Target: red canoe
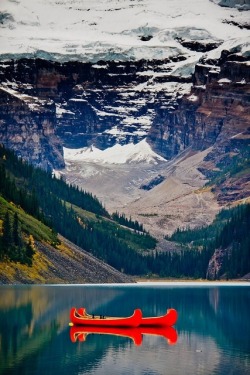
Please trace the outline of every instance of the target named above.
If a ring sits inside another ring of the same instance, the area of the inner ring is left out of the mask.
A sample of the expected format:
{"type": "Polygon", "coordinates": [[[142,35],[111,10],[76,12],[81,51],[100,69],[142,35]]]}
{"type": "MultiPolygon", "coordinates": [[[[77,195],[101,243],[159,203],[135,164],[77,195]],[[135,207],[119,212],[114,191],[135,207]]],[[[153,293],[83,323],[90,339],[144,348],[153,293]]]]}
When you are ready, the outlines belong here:
{"type": "Polygon", "coordinates": [[[142,313],[140,309],[135,309],[133,315],[129,317],[110,317],[96,316],[87,314],[85,309],[81,308],[77,310],[76,308],[71,308],[70,313],[70,320],[73,324],[78,325],[98,326],[111,327],[137,327],[140,325],[142,318],[142,313]]]}
{"type": "Polygon", "coordinates": [[[150,317],[142,318],[140,325],[141,326],[171,326],[175,324],[177,320],[178,316],[178,315],[176,310],[171,308],[172,309],[168,309],[166,314],[162,316],[156,317],[150,317]]]}

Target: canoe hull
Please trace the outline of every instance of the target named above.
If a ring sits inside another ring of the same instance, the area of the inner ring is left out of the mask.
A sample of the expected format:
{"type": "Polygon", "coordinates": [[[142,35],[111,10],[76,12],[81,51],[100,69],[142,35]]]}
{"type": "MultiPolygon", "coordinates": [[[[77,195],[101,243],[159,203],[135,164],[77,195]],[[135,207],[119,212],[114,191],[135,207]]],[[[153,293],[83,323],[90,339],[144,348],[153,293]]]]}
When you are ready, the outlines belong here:
{"type": "Polygon", "coordinates": [[[76,308],[71,308],[70,313],[70,318],[71,322],[75,325],[93,326],[110,327],[137,327],[140,325],[142,318],[142,313],[140,309],[135,309],[133,315],[129,317],[120,318],[114,317],[99,318],[97,317],[93,318],[89,315],[82,314],[83,310],[81,309],[77,310],[76,308]]]}
{"type": "Polygon", "coordinates": [[[178,316],[177,311],[174,309],[168,309],[166,314],[162,316],[156,317],[152,317],[142,318],[140,325],[141,326],[152,326],[150,327],[159,326],[172,326],[176,323],[178,316]]]}

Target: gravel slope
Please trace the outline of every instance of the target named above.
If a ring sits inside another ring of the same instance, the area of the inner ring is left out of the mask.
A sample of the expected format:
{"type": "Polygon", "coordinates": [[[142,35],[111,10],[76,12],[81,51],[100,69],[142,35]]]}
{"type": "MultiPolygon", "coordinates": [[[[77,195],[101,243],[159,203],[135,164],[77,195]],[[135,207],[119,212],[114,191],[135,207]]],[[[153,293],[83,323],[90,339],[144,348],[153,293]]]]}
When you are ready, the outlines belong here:
{"type": "Polygon", "coordinates": [[[46,284],[65,283],[69,284],[94,283],[130,283],[135,281],[131,277],[124,274],[111,267],[80,248],[61,236],[59,238],[63,244],[57,249],[47,244],[36,242],[36,254],[35,254],[32,267],[25,266],[18,263],[0,263],[0,284],[46,284]]]}

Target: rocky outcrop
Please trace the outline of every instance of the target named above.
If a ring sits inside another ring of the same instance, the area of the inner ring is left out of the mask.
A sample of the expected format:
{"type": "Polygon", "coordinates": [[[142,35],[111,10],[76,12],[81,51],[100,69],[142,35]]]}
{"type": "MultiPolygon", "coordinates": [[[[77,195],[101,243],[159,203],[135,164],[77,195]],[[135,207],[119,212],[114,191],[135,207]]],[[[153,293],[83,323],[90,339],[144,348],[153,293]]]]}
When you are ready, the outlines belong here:
{"type": "Polygon", "coordinates": [[[143,183],[140,187],[140,189],[147,190],[147,191],[152,189],[156,186],[160,184],[165,179],[164,176],[160,175],[158,175],[152,179],[151,180],[146,182],[147,183],[143,183]]]}
{"type": "Polygon", "coordinates": [[[230,250],[226,249],[218,248],[220,249],[216,249],[215,253],[214,253],[209,262],[206,277],[206,279],[211,280],[215,280],[220,278],[221,276],[221,271],[223,267],[223,265],[226,260],[229,251],[230,250]]]}
{"type": "Polygon", "coordinates": [[[223,7],[227,7],[236,8],[240,10],[248,10],[250,9],[250,5],[248,0],[212,0],[217,3],[221,6],[223,7]]]}
{"type": "Polygon", "coordinates": [[[54,124],[55,120],[55,107],[53,102],[49,101],[42,101],[37,98],[3,86],[0,86],[0,142],[16,151],[18,155],[32,163],[45,169],[60,168],[64,167],[64,162],[62,152],[62,145],[59,139],[55,134],[54,124]]]}
{"type": "MultiPolygon", "coordinates": [[[[197,64],[195,70],[193,77],[193,86],[190,94],[184,96],[179,102],[176,108],[157,108],[157,114],[149,133],[149,141],[156,150],[160,151],[161,155],[167,158],[171,158],[190,146],[194,149],[202,150],[214,145],[214,153],[219,154],[224,153],[227,148],[230,148],[231,139],[239,133],[247,131],[249,125],[250,115],[249,107],[250,67],[247,61],[233,61],[234,56],[231,56],[224,52],[222,57],[217,63],[217,65],[211,65],[211,61],[197,64]]],[[[235,59],[239,57],[236,54],[235,59]]]]}
{"type": "MultiPolygon", "coordinates": [[[[219,61],[202,61],[196,66],[193,78],[193,86],[191,92],[180,99],[176,108],[157,109],[157,114],[148,136],[149,143],[163,156],[169,160],[189,147],[195,150],[202,150],[212,147],[200,170],[209,178],[215,176],[218,170],[233,166],[232,157],[240,155],[249,160],[249,153],[250,135],[249,131],[250,115],[249,103],[250,99],[250,65],[246,59],[236,54],[231,54],[224,50],[219,61]]],[[[235,187],[231,193],[226,195],[226,186],[217,193],[218,199],[222,204],[249,196],[249,172],[231,181],[227,180],[227,184],[235,187]]]]}

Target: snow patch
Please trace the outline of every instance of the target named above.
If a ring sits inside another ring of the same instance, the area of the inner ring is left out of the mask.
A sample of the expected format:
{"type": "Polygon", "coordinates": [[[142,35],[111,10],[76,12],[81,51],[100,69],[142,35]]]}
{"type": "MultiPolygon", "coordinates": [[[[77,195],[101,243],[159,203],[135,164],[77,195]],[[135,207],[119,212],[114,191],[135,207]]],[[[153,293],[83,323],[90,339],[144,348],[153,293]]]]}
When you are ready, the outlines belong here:
{"type": "Polygon", "coordinates": [[[193,94],[188,97],[186,98],[190,101],[195,102],[198,100],[198,96],[197,96],[193,94]]]}
{"type": "Polygon", "coordinates": [[[93,146],[85,148],[77,149],[72,149],[64,148],[64,157],[65,161],[70,162],[89,162],[105,164],[119,164],[136,163],[140,163],[157,164],[162,161],[166,161],[167,160],[155,153],[145,139],[140,142],[136,144],[131,143],[124,145],[117,144],[112,147],[108,148],[104,150],[101,150],[93,146]]]}
{"type": "Polygon", "coordinates": [[[53,101],[49,100],[48,101],[40,99],[34,96],[30,96],[26,94],[21,93],[11,88],[6,85],[1,85],[0,88],[3,91],[16,98],[24,103],[28,106],[30,110],[34,111],[43,110],[43,106],[47,104],[51,104],[52,102],[53,101]]]}
{"type": "Polygon", "coordinates": [[[75,115],[74,112],[73,112],[69,110],[67,110],[63,108],[58,105],[56,105],[56,116],[59,118],[64,116],[65,115],[75,115]]]}
{"type": "Polygon", "coordinates": [[[227,83],[225,84],[229,83],[233,83],[232,82],[230,79],[226,78],[220,78],[222,79],[218,80],[218,83],[220,84],[227,83]]]}

